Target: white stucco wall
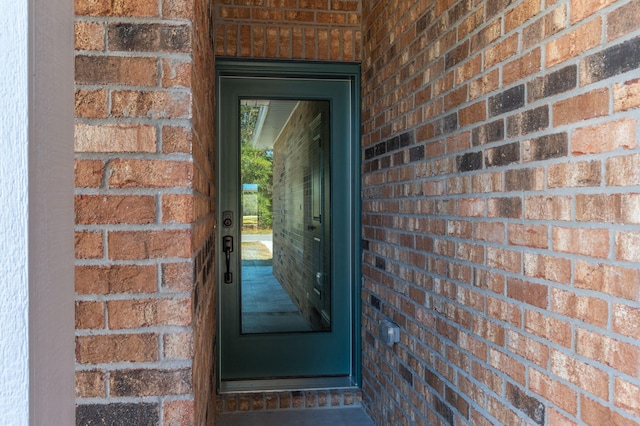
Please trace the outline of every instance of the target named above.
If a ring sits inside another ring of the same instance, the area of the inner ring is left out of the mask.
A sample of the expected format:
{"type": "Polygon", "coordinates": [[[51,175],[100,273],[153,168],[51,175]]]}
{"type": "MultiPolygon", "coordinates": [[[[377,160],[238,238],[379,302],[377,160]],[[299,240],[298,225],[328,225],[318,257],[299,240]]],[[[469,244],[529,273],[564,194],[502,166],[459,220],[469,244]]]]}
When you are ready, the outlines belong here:
{"type": "Polygon", "coordinates": [[[0,424],[9,426],[36,425],[74,425],[74,393],[73,232],[73,0],[0,0],[0,372],[0,424]]]}
{"type": "Polygon", "coordinates": [[[0,0],[0,337],[0,371],[4,372],[0,383],[0,416],[12,425],[28,425],[29,414],[28,306],[28,232],[28,91],[29,84],[28,63],[28,5],[27,1],[0,0]]]}

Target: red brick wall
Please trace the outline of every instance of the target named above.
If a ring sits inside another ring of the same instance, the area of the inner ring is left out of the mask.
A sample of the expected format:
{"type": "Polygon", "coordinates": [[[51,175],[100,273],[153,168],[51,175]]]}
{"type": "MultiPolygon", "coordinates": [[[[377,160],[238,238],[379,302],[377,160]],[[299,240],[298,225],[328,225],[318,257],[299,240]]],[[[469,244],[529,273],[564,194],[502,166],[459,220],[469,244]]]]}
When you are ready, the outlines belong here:
{"type": "Polygon", "coordinates": [[[194,350],[194,281],[201,287],[207,279],[202,262],[211,258],[212,224],[210,213],[212,132],[202,120],[202,114],[211,114],[212,108],[193,108],[207,88],[198,87],[198,96],[192,95],[192,75],[200,76],[202,72],[200,57],[195,55],[198,73],[192,69],[196,42],[192,38],[193,5],[183,0],[109,2],[76,0],[76,135],[76,363],[77,423],[86,424],[104,419],[121,419],[134,424],[193,424],[193,390],[203,386],[192,380],[194,350]]]}
{"type": "Polygon", "coordinates": [[[379,424],[640,424],[640,231],[638,122],[640,99],[640,4],[637,0],[597,2],[581,0],[466,1],[446,0],[405,2],[363,1],[363,347],[364,401],[379,424]],[[387,316],[401,327],[401,342],[390,348],[378,341],[378,323],[387,316]]]}
{"type": "Polygon", "coordinates": [[[217,18],[215,48],[216,55],[232,57],[282,59],[337,61],[359,61],[361,57],[361,0],[356,0],[226,0],[214,2],[217,18]]]}

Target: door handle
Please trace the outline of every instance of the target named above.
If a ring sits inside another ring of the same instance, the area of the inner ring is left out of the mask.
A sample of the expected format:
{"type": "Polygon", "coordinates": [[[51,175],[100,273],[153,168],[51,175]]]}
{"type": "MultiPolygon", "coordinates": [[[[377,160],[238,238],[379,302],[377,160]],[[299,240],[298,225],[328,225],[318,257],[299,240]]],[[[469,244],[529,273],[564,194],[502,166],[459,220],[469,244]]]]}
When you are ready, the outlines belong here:
{"type": "Polygon", "coordinates": [[[233,236],[223,236],[223,252],[225,253],[226,269],[224,275],[224,283],[232,283],[232,274],[230,271],[230,255],[233,250],[233,236]]]}

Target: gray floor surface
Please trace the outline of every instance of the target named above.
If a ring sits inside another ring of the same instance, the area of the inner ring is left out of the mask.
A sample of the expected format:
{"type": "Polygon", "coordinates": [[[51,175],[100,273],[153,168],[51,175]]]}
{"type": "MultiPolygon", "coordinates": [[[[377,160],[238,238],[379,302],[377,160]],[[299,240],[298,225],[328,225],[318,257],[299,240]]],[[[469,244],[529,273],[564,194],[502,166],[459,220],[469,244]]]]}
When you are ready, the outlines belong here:
{"type": "Polygon", "coordinates": [[[356,407],[352,408],[316,409],[252,412],[240,413],[225,413],[217,415],[216,422],[216,426],[334,426],[373,426],[374,424],[361,407],[356,407]]]}

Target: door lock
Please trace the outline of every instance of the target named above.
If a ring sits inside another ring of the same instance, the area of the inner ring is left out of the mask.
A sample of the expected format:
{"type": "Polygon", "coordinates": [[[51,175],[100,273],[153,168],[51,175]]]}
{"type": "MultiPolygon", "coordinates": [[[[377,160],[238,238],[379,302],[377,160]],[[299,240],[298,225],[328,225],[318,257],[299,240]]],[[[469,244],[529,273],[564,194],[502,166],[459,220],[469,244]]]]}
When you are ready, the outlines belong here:
{"type": "Polygon", "coordinates": [[[233,212],[231,211],[223,211],[222,216],[222,224],[224,228],[231,228],[233,225],[233,212]]]}
{"type": "Polygon", "coordinates": [[[233,252],[233,236],[223,236],[223,251],[225,254],[226,269],[224,275],[224,283],[232,283],[232,274],[230,271],[230,253],[233,252]]]}

